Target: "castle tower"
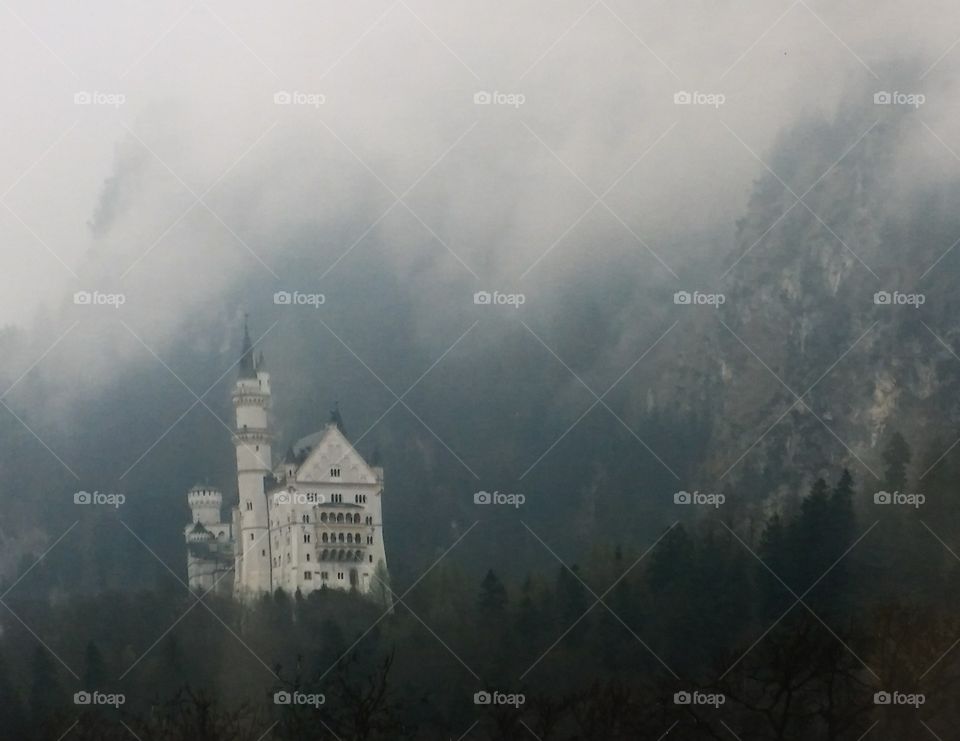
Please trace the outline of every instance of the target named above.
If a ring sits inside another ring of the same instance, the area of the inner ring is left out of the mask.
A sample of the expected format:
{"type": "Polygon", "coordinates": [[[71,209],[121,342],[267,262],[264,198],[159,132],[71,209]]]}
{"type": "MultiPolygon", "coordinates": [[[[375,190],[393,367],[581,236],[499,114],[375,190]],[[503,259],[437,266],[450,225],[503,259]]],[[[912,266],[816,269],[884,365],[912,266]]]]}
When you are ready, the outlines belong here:
{"type": "Polygon", "coordinates": [[[221,520],[222,493],[215,487],[197,484],[188,493],[188,503],[192,513],[192,522],[206,526],[218,524],[221,520]]]}
{"type": "Polygon", "coordinates": [[[222,522],[221,511],[222,495],[218,488],[199,483],[188,491],[187,496],[192,515],[191,523],[186,526],[184,531],[187,547],[187,564],[188,582],[191,589],[201,593],[215,591],[222,594],[232,586],[229,576],[234,569],[234,557],[232,529],[228,523],[222,522]]]}
{"type": "Polygon", "coordinates": [[[237,380],[234,387],[232,398],[236,413],[236,427],[233,439],[236,449],[238,488],[239,530],[236,537],[236,593],[241,598],[272,591],[271,574],[271,546],[269,540],[269,517],[264,478],[270,474],[272,466],[271,439],[269,428],[270,391],[269,374],[263,370],[262,355],[259,364],[255,360],[248,330],[245,322],[243,347],[237,380]]]}

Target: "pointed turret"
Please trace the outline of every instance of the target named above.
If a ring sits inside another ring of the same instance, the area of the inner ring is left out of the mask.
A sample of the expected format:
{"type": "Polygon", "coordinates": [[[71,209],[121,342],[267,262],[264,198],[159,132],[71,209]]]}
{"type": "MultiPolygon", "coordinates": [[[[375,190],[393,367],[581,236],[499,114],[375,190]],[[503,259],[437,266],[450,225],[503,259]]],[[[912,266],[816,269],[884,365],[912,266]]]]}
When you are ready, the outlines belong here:
{"type": "Polygon", "coordinates": [[[271,394],[268,373],[258,371],[245,317],[243,346],[238,375],[231,397],[236,411],[236,431],[232,439],[236,448],[239,512],[237,516],[238,548],[236,555],[235,576],[236,592],[242,601],[246,597],[272,592],[270,543],[267,537],[269,519],[265,494],[266,480],[272,473],[271,436],[269,418],[271,394]]]}
{"type": "Polygon", "coordinates": [[[239,378],[256,378],[256,370],[252,344],[250,338],[246,315],[244,321],[244,333],[243,344],[239,366],[239,378]]]}
{"type": "Polygon", "coordinates": [[[346,433],[344,422],[339,410],[339,405],[336,401],[332,410],[331,409],[329,424],[334,424],[345,437],[346,433]]]}

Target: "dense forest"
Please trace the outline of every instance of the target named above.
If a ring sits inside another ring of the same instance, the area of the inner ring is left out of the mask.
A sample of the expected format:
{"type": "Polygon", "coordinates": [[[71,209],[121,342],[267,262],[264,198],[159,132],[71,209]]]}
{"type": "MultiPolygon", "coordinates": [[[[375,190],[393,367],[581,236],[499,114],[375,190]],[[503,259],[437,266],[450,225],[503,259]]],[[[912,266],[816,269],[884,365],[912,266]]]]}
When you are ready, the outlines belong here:
{"type": "MultiPolygon", "coordinates": [[[[10,739],[426,739],[430,738],[553,739],[859,739],[875,728],[878,737],[905,739],[946,732],[960,721],[951,693],[960,677],[960,655],[953,652],[960,630],[956,599],[960,570],[953,541],[948,462],[937,465],[923,483],[923,502],[910,498],[913,464],[908,443],[895,432],[885,445],[883,493],[859,483],[844,469],[829,482],[821,478],[758,527],[729,516],[722,506],[692,521],[671,523],[651,543],[600,543],[583,559],[513,581],[490,570],[478,583],[467,576],[454,541],[415,581],[391,587],[389,608],[357,595],[324,590],[304,596],[279,592],[245,608],[213,595],[190,594],[174,568],[159,588],[55,598],[7,584],[2,600],[8,612],[0,645],[0,725],[10,739]]],[[[25,563],[33,580],[53,579],[54,560],[25,563]]]]}

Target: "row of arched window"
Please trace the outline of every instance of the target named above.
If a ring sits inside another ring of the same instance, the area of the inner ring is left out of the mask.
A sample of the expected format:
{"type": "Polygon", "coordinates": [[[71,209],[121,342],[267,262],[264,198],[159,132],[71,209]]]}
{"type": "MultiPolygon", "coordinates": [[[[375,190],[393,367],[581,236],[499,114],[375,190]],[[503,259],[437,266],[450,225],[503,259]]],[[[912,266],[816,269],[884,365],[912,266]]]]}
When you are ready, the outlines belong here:
{"type": "Polygon", "coordinates": [[[362,561],[363,556],[361,550],[337,549],[325,549],[321,551],[320,557],[322,561],[362,561]]]}
{"type": "Polygon", "coordinates": [[[359,544],[361,541],[360,533],[331,533],[323,532],[321,535],[321,543],[343,543],[345,542],[349,544],[355,543],[359,544]]]}
{"type": "Polygon", "coordinates": [[[345,513],[329,514],[324,512],[320,514],[320,523],[335,523],[339,524],[343,523],[350,524],[359,524],[361,520],[360,518],[360,514],[345,513]]]}

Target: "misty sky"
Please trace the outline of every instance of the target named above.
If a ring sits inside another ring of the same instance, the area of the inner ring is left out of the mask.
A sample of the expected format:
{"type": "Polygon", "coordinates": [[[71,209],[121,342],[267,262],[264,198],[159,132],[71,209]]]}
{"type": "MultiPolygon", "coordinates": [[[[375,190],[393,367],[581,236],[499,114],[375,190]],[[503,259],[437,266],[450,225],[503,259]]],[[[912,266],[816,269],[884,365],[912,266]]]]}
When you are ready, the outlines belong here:
{"type": "Polygon", "coordinates": [[[52,3],[30,1],[0,7],[0,80],[5,93],[0,120],[0,237],[4,256],[0,305],[1,322],[27,326],[42,304],[57,324],[77,289],[124,292],[129,316],[148,319],[158,332],[173,330],[190,310],[210,304],[221,287],[236,276],[258,271],[279,288],[294,287],[282,268],[282,251],[292,240],[315,240],[319,282],[335,280],[338,265],[370,237],[392,244],[398,275],[413,269],[475,282],[476,287],[547,284],[585,259],[603,259],[604,250],[636,251],[639,266],[667,282],[678,281],[690,259],[731,248],[735,224],[775,142],[799,118],[835,115],[847,96],[895,89],[927,95],[912,127],[915,146],[904,146],[904,176],[946,177],[960,142],[952,75],[960,56],[960,12],[949,2],[648,2],[572,0],[474,3],[426,0],[337,3],[52,3]],[[680,90],[724,95],[723,105],[677,106],[672,98],[680,90]],[[433,245],[431,264],[410,266],[403,245],[411,241],[433,245]],[[496,103],[475,105],[477,91],[522,95],[496,103]],[[289,106],[274,103],[278,91],[301,94],[289,106]],[[74,102],[85,91],[92,103],[74,102]]]}

